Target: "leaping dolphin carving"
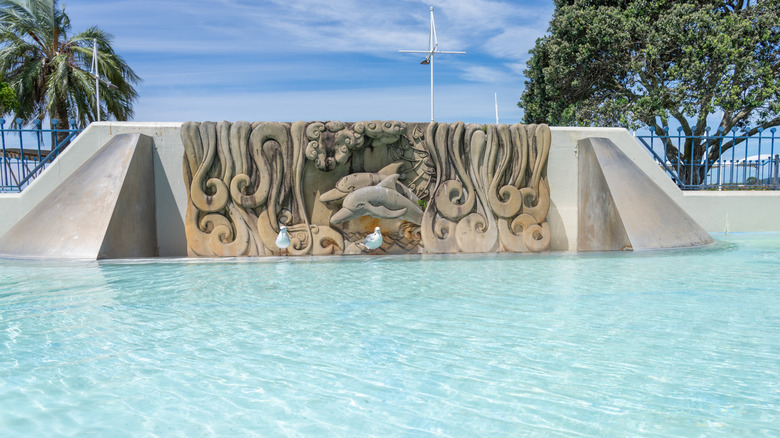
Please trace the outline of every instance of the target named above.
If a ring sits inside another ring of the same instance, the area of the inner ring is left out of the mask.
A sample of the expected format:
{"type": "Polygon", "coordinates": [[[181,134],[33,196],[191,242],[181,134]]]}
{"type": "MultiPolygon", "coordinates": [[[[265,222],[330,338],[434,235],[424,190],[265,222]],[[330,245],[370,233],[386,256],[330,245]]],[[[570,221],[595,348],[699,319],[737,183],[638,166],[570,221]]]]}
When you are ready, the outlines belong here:
{"type": "Polygon", "coordinates": [[[402,162],[389,164],[377,172],[363,172],[346,175],[337,182],[335,188],[327,192],[320,195],[320,201],[324,203],[339,201],[343,199],[350,193],[358,189],[365,187],[372,186],[377,184],[389,176],[399,173],[400,168],[405,164],[402,162]]]}
{"type": "Polygon", "coordinates": [[[415,201],[401,193],[397,189],[399,175],[395,174],[385,178],[376,185],[357,189],[346,195],[343,201],[342,208],[331,217],[331,222],[336,224],[366,215],[382,219],[401,219],[418,225],[422,223],[423,212],[415,201]]]}

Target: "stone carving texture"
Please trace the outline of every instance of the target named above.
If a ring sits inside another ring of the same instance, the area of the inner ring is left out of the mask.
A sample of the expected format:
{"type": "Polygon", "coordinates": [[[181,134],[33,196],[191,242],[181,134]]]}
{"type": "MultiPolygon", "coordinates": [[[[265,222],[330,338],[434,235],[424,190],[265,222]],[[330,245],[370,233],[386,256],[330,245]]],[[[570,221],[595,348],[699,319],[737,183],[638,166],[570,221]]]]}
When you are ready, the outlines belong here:
{"type": "Polygon", "coordinates": [[[185,150],[183,171],[188,194],[185,228],[190,256],[242,256],[346,254],[365,253],[366,248],[358,244],[378,226],[382,229],[383,245],[371,253],[529,252],[549,250],[550,230],[546,218],[551,199],[545,170],[550,146],[550,128],[545,125],[483,125],[458,123],[406,123],[397,121],[256,123],[224,122],[185,122],[180,131],[185,150]],[[281,226],[286,226],[291,244],[284,250],[275,244],[281,226]]]}

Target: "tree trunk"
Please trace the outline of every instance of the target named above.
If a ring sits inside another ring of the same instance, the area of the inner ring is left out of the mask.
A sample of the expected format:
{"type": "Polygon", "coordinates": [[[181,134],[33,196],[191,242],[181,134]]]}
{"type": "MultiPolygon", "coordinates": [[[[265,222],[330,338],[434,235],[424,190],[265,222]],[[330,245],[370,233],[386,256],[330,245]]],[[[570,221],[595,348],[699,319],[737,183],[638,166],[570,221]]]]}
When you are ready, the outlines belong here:
{"type": "MultiPolygon", "coordinates": [[[[58,122],[56,126],[57,131],[69,129],[68,115],[66,106],[63,104],[58,104],[54,114],[52,114],[53,118],[57,119],[58,122]]],[[[56,135],[53,135],[53,140],[56,142],[52,145],[52,149],[56,148],[59,145],[67,138],[68,134],[67,132],[56,132],[56,135]]],[[[59,152],[61,152],[69,145],[63,144],[59,152]]]]}

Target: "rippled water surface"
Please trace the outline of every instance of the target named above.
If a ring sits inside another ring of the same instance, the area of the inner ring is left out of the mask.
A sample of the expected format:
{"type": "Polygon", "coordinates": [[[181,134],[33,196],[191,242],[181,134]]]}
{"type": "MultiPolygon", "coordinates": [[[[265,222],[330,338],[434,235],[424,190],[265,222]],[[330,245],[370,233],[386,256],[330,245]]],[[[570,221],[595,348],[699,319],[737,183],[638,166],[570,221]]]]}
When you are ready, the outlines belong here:
{"type": "Polygon", "coordinates": [[[118,261],[108,263],[4,261],[0,264],[0,427],[3,436],[334,436],[780,436],[780,234],[740,234],[717,237],[718,243],[705,249],[637,253],[403,257],[356,257],[309,259],[118,261]]]}

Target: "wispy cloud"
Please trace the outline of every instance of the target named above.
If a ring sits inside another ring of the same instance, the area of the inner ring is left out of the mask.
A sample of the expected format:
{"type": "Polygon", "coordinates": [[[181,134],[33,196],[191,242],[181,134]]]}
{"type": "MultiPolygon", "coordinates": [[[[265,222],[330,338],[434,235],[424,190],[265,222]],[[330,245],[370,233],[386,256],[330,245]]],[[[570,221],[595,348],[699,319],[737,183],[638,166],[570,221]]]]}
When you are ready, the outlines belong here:
{"type": "MultiPolygon", "coordinates": [[[[333,52],[390,53],[401,48],[426,48],[428,36],[428,13],[420,1],[404,0],[393,1],[321,0],[263,1],[219,0],[215,2],[193,2],[177,0],[138,0],[131,2],[126,1],[79,4],[68,9],[71,14],[79,14],[82,21],[91,21],[109,30],[116,29],[123,34],[133,32],[135,36],[119,42],[126,50],[160,52],[211,52],[240,51],[263,52],[315,50],[333,52]],[[127,20],[135,15],[142,16],[144,20],[127,20]]],[[[531,33],[545,32],[550,11],[546,7],[528,8],[507,1],[463,0],[440,0],[433,3],[440,9],[437,16],[437,30],[442,50],[449,46],[476,47],[488,37],[502,44],[499,56],[515,56],[515,51],[504,50],[514,36],[526,37],[531,33]]],[[[523,40],[517,40],[525,48],[523,40]]]]}
{"type": "Polygon", "coordinates": [[[509,64],[505,64],[515,75],[522,76],[527,67],[527,63],[507,63],[509,64]]]}
{"type": "Polygon", "coordinates": [[[534,47],[536,39],[543,35],[544,30],[538,28],[528,27],[517,27],[504,30],[501,34],[491,38],[483,45],[486,52],[497,58],[506,58],[516,60],[520,60],[527,59],[529,50],[534,47]]]}
{"type": "Polygon", "coordinates": [[[141,97],[136,106],[136,119],[174,120],[212,118],[240,118],[239,109],[258,119],[328,118],[328,110],[340,119],[393,118],[426,120],[429,116],[428,68],[412,55],[398,53],[399,49],[424,50],[428,44],[429,5],[434,5],[440,50],[466,50],[466,55],[436,58],[437,117],[461,119],[490,116],[493,108],[492,92],[499,92],[500,111],[519,116],[514,105],[522,90],[522,69],[535,40],[545,32],[552,10],[552,0],[369,0],[125,0],[109,1],[85,0],[66,5],[76,32],[95,24],[115,35],[114,46],[145,80],[139,89],[141,97]],[[485,108],[474,110],[474,102],[484,100],[485,108]]]}
{"type": "Polygon", "coordinates": [[[491,67],[479,65],[471,65],[463,68],[464,71],[463,78],[470,81],[489,83],[507,83],[518,79],[504,70],[496,67],[491,67]]]}

